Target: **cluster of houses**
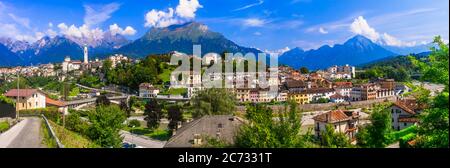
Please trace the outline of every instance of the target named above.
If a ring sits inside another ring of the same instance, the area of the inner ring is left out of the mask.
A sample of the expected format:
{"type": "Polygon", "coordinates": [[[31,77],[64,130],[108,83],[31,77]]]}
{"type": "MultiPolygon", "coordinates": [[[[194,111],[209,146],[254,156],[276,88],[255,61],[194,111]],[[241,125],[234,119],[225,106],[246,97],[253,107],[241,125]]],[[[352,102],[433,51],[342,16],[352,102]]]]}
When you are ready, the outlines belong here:
{"type": "MultiPolygon", "coordinates": [[[[265,74],[266,80],[257,79],[256,76],[261,76],[262,73],[252,72],[220,73],[210,72],[206,71],[202,73],[188,70],[184,71],[178,71],[171,76],[171,87],[178,88],[186,88],[188,91],[186,97],[190,98],[196,94],[199,90],[202,90],[205,83],[212,84],[219,83],[219,87],[223,87],[222,82],[225,81],[225,87],[236,95],[236,99],[240,102],[262,103],[269,102],[282,102],[288,100],[293,100],[299,104],[306,104],[318,102],[319,100],[336,103],[382,99],[393,97],[408,91],[407,87],[400,83],[396,83],[393,79],[379,79],[361,84],[354,84],[351,82],[333,82],[333,79],[349,79],[353,78],[355,74],[355,67],[347,65],[343,66],[335,66],[328,68],[327,72],[318,72],[306,74],[301,74],[300,72],[289,67],[281,66],[277,68],[268,68],[265,74]],[[275,76],[271,76],[269,72],[275,72],[279,73],[275,76]],[[342,78],[337,74],[342,75],[342,78]],[[243,84],[242,86],[237,83],[243,84]]],[[[155,89],[153,88],[140,87],[140,91],[146,93],[155,89]]],[[[207,60],[216,61],[213,57],[207,60]]]]}
{"type": "MultiPolygon", "coordinates": [[[[213,137],[222,140],[230,144],[234,144],[234,137],[239,129],[239,126],[246,123],[246,120],[235,116],[227,115],[208,115],[180,127],[172,137],[165,145],[166,148],[193,147],[200,147],[207,144],[207,139],[213,137]]],[[[322,134],[326,131],[327,125],[330,125],[334,132],[346,135],[351,143],[356,143],[356,136],[361,126],[361,112],[348,110],[333,110],[313,116],[312,120],[314,120],[314,136],[318,139],[322,139],[322,134]]],[[[399,99],[388,108],[392,115],[392,130],[401,130],[418,123],[418,115],[424,108],[423,106],[418,104],[414,99],[399,99]]]]}

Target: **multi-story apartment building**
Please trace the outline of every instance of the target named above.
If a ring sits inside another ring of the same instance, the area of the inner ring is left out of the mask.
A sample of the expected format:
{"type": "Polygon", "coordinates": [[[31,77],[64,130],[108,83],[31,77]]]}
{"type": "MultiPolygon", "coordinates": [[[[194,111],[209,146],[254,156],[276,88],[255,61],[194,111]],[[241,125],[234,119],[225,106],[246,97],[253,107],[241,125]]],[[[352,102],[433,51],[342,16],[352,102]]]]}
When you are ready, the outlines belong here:
{"type": "Polygon", "coordinates": [[[358,101],[373,100],[377,98],[377,91],[378,91],[380,87],[376,84],[372,83],[366,83],[368,84],[364,84],[357,86],[353,87],[351,93],[351,100],[354,101],[358,101]]]}

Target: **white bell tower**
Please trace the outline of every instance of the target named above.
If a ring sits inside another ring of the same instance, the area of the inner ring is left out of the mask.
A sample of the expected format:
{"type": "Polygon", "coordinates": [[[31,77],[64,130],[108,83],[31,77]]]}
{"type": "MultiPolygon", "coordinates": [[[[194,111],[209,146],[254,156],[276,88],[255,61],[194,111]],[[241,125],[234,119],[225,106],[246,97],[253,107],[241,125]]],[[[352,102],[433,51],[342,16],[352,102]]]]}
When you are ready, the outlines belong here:
{"type": "Polygon", "coordinates": [[[84,64],[88,64],[89,60],[88,59],[88,49],[87,45],[84,45],[84,64]]]}

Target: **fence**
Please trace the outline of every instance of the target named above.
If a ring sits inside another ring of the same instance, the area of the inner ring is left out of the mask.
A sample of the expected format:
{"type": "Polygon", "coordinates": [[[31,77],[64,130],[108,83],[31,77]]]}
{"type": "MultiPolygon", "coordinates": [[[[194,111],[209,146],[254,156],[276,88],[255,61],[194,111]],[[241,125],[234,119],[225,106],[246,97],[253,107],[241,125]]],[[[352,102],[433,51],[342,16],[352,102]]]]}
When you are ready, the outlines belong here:
{"type": "Polygon", "coordinates": [[[53,138],[54,138],[57,144],[57,147],[60,148],[64,148],[64,146],[60,141],[56,135],[56,134],[52,128],[50,124],[45,116],[46,115],[41,114],[41,115],[45,122],[45,126],[46,124],[48,131],[49,129],[50,134],[52,137],[53,138]]]}

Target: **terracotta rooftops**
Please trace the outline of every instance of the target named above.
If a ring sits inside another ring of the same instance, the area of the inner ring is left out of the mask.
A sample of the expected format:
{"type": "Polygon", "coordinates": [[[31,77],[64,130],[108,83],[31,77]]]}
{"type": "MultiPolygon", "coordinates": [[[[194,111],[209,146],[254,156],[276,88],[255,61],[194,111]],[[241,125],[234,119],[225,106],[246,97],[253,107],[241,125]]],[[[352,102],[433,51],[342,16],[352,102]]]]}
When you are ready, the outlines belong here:
{"type": "Polygon", "coordinates": [[[416,100],[412,99],[405,99],[403,100],[399,100],[394,103],[394,106],[396,106],[400,108],[406,112],[412,114],[416,114],[416,112],[424,108],[420,107],[419,106],[416,100]]]}
{"type": "Polygon", "coordinates": [[[40,92],[36,89],[13,89],[9,90],[7,93],[3,94],[7,97],[18,97],[16,96],[23,97],[29,97],[38,92],[40,92]]]}
{"type": "Polygon", "coordinates": [[[329,123],[333,123],[345,121],[351,120],[351,119],[359,117],[359,114],[356,112],[351,111],[333,110],[313,117],[314,120],[317,121],[329,123]]]}

